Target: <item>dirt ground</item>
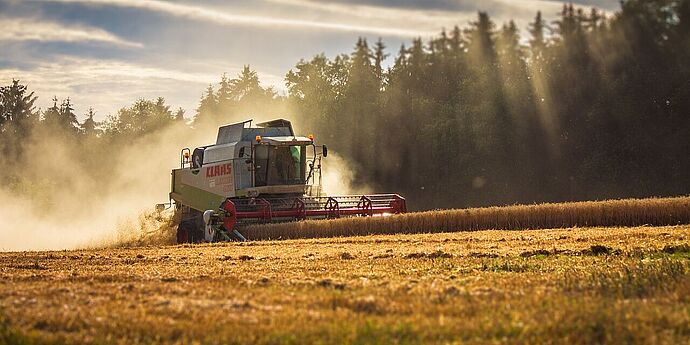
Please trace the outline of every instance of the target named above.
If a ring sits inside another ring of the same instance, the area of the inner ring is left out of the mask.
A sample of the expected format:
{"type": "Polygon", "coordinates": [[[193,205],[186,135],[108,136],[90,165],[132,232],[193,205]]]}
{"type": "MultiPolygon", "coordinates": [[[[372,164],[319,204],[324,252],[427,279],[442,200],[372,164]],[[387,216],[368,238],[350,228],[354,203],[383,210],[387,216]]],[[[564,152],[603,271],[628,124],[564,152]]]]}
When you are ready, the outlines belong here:
{"type": "Polygon", "coordinates": [[[0,343],[91,343],[100,344],[201,343],[215,344],[228,343],[402,343],[605,343],[690,344],[690,226],[665,227],[600,228],[518,231],[488,231],[409,235],[393,235],[301,240],[42,252],[0,253],[0,343]]]}

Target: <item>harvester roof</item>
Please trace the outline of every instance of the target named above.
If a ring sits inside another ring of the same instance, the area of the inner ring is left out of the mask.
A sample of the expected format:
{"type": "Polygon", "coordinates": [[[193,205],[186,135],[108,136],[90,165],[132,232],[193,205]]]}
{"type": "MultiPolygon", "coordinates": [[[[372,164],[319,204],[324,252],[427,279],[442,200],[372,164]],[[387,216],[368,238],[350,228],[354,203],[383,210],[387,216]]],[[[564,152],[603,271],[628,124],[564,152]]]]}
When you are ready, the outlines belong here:
{"type": "Polygon", "coordinates": [[[254,127],[250,126],[253,120],[249,120],[233,124],[222,126],[219,129],[216,144],[217,145],[227,144],[242,141],[249,141],[254,140],[256,136],[267,137],[287,137],[294,138],[294,133],[290,121],[283,119],[277,119],[271,121],[259,123],[254,127]]]}
{"type": "Polygon", "coordinates": [[[262,137],[261,140],[262,143],[266,143],[270,145],[275,145],[277,146],[284,145],[312,144],[312,140],[307,137],[293,136],[276,136],[274,137],[262,137]]]}

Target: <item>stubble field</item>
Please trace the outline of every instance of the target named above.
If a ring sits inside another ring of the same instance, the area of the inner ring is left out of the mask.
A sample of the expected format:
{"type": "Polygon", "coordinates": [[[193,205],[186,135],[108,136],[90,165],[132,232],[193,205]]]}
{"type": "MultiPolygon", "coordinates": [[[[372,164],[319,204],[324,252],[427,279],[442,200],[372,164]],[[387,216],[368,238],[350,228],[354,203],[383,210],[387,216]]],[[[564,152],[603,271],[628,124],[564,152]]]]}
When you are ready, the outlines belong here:
{"type": "Polygon", "coordinates": [[[574,228],[554,230],[490,231],[404,235],[382,235],[357,237],[195,245],[0,254],[0,343],[142,344],[159,343],[267,343],[405,343],[628,343],[669,344],[690,343],[690,226],[684,226],[614,228],[574,228]]]}

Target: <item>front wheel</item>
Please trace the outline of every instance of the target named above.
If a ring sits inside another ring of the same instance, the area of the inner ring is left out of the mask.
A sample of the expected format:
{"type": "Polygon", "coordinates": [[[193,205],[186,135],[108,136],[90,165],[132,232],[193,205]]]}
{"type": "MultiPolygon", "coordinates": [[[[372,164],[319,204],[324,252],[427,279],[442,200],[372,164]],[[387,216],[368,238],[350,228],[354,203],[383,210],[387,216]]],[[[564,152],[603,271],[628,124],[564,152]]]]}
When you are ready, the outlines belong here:
{"type": "Polygon", "coordinates": [[[196,226],[195,222],[189,221],[183,221],[178,225],[176,239],[178,244],[189,243],[199,243],[204,241],[203,231],[196,226]]]}

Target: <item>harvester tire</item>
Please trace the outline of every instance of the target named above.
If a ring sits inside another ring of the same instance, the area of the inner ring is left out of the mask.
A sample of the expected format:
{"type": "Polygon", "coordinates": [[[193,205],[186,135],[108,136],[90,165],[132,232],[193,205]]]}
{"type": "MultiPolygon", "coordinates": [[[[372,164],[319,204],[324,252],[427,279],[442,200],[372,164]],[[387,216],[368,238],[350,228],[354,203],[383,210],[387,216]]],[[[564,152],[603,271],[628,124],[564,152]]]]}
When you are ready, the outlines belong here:
{"type": "Polygon", "coordinates": [[[194,221],[183,221],[178,225],[177,232],[177,244],[188,243],[197,243],[203,241],[203,233],[200,234],[194,221]]]}
{"type": "Polygon", "coordinates": [[[178,226],[177,228],[176,239],[177,244],[189,243],[189,233],[186,222],[181,222],[178,226]]]}

